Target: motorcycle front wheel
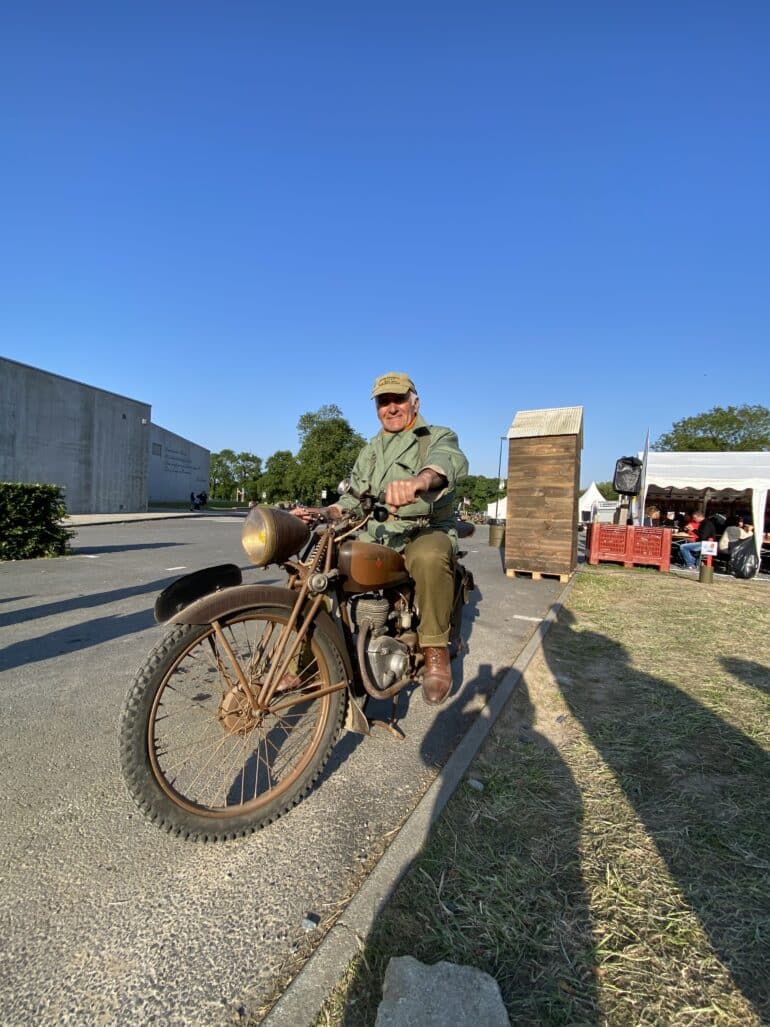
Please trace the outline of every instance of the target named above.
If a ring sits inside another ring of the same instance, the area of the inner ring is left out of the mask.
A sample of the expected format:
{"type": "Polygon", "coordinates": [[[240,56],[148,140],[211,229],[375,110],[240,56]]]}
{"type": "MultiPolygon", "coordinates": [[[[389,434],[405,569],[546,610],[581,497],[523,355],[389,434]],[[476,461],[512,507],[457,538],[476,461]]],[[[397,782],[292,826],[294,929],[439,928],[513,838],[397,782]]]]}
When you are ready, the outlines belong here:
{"type": "Polygon", "coordinates": [[[203,841],[225,840],[245,835],[265,825],[299,802],[319,775],[339,733],[346,706],[345,688],[312,699],[306,695],[346,680],[340,657],[332,642],[320,631],[309,631],[266,710],[252,711],[233,665],[233,656],[255,693],[271,667],[277,641],[290,613],[283,608],[258,608],[234,614],[221,620],[224,646],[211,625],[179,625],[159,641],[138,673],[124,703],[119,726],[121,767],[133,801],[149,819],[172,833],[203,841]]]}

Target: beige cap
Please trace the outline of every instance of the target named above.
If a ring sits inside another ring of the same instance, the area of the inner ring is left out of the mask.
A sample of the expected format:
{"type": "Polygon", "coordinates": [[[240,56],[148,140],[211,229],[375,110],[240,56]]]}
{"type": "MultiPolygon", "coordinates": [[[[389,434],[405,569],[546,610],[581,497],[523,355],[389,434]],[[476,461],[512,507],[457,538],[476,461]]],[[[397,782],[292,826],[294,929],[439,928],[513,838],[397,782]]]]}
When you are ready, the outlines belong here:
{"type": "Polygon", "coordinates": [[[399,394],[405,394],[411,391],[416,394],[417,390],[413,382],[406,374],[397,372],[390,372],[377,378],[374,383],[371,398],[374,398],[379,395],[388,393],[399,394]]]}

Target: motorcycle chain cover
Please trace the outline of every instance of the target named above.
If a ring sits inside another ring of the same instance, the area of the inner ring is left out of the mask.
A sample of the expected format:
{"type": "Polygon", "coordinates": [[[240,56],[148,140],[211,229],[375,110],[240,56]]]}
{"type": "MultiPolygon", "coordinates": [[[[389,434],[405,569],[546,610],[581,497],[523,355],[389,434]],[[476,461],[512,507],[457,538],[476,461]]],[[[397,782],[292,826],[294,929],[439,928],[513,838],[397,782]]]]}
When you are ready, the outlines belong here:
{"type": "Polygon", "coordinates": [[[233,563],[211,567],[188,574],[176,580],[159,594],[154,605],[154,616],[157,623],[164,623],[180,611],[201,597],[221,589],[236,586],[242,584],[242,575],[239,567],[233,563]]]}

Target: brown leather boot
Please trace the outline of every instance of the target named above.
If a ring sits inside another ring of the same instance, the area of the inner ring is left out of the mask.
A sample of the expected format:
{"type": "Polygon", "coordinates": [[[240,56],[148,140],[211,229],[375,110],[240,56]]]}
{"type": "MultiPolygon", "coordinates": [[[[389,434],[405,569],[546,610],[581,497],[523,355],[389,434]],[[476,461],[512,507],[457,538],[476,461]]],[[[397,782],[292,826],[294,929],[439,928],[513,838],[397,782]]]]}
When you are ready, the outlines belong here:
{"type": "Polygon", "coordinates": [[[452,679],[448,647],[423,647],[423,652],[425,663],[422,685],[423,697],[427,703],[434,705],[443,703],[451,691],[452,679]]]}

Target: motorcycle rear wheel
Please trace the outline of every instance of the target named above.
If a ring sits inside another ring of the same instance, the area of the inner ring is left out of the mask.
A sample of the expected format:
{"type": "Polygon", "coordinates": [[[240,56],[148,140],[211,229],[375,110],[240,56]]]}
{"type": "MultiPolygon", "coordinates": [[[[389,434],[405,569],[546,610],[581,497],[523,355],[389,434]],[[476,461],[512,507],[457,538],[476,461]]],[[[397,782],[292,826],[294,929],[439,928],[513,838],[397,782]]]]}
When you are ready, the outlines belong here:
{"type": "MultiPolygon", "coordinates": [[[[230,661],[211,626],[182,625],[175,628],[157,644],[138,673],[124,703],[119,730],[122,771],[131,796],[147,818],[172,833],[200,841],[224,840],[246,835],[276,819],[303,798],[324,767],[338,735],[346,707],[345,688],[314,699],[303,698],[304,694],[346,679],[339,653],[323,632],[310,630],[286,678],[287,690],[275,693],[268,710],[253,714],[230,661]],[[292,705],[273,713],[274,707],[292,705]]],[[[280,607],[241,611],[221,621],[224,634],[249,683],[257,690],[269,667],[273,649],[290,612],[280,607]]]]}

